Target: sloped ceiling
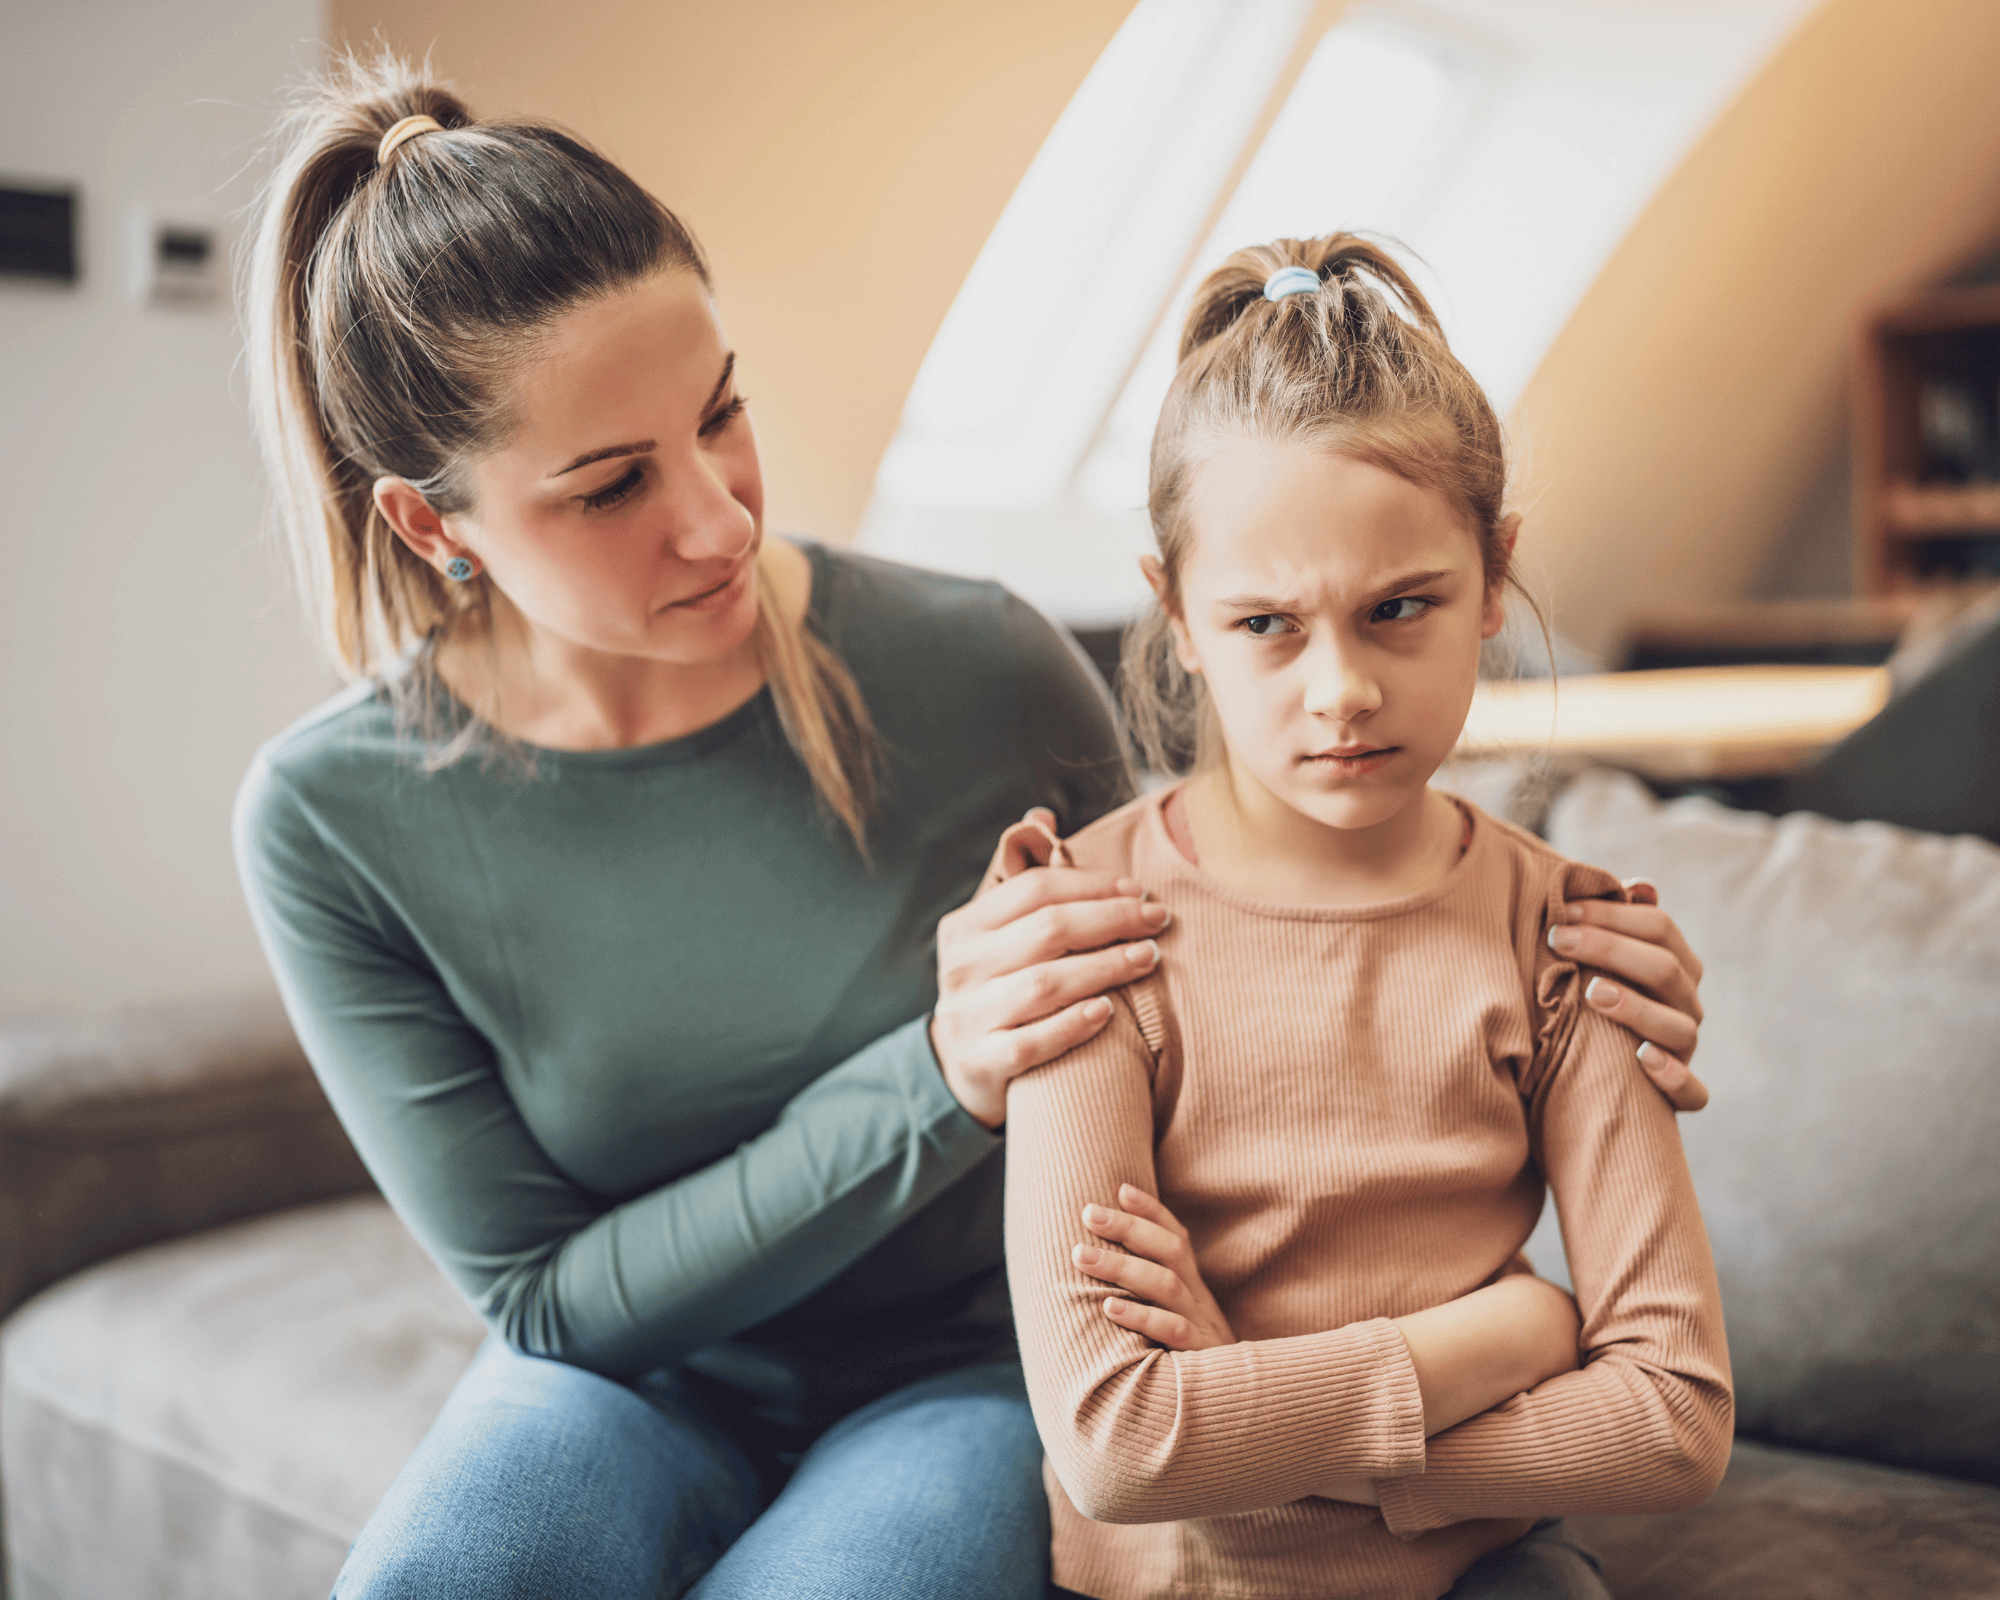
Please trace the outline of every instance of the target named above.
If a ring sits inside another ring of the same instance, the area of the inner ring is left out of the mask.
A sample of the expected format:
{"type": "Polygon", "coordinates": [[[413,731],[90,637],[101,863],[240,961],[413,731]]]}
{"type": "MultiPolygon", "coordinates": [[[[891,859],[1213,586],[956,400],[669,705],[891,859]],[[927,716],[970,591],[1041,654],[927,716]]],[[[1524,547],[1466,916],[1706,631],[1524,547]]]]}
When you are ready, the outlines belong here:
{"type": "Polygon", "coordinates": [[[1631,611],[1741,596],[1823,466],[1844,415],[1847,348],[1860,311],[1881,295],[1945,278],[2000,233],[2000,5],[1952,0],[1828,0],[1788,41],[1662,187],[1549,351],[1515,411],[1528,521],[1524,547],[1529,576],[1552,596],[1558,628],[1588,649],[1613,652],[1631,611]]]}

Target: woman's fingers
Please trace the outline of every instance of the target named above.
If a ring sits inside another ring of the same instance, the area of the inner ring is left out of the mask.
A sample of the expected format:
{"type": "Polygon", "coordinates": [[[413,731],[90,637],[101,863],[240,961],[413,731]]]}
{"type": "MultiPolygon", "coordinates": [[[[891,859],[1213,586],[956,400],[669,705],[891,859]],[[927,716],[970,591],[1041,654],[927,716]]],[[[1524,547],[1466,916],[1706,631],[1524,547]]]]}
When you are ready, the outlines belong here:
{"type": "Polygon", "coordinates": [[[1679,1111],[1700,1111],[1708,1104],[1710,1096],[1705,1084],[1692,1073],[1686,1063],[1649,1041],[1638,1048],[1638,1060],[1649,1076],[1679,1111]]]}
{"type": "MultiPolygon", "coordinates": [[[[1684,970],[1692,981],[1698,984],[1704,969],[1671,916],[1652,900],[1630,903],[1596,900],[1569,902],[1565,907],[1568,924],[1603,928],[1665,949],[1684,970]]],[[[1635,879],[1633,892],[1657,893],[1651,885],[1635,879]]]]}
{"type": "Polygon", "coordinates": [[[974,1069],[988,1074],[1003,1085],[1024,1072],[1053,1060],[1100,1032],[1112,1015],[1112,1003],[1098,995],[1072,1004],[1051,1015],[1014,1027],[988,1033],[982,1043],[985,1048],[975,1051],[974,1069]]]}
{"type": "Polygon", "coordinates": [[[1143,898],[1144,890],[1137,880],[1065,866],[1048,866],[1029,869],[992,887],[949,914],[945,920],[969,932],[984,932],[999,928],[1045,906],[1081,901],[1143,898]]]}
{"type": "Polygon", "coordinates": [[[1049,905],[1037,909],[1004,926],[969,938],[955,931],[941,940],[940,983],[948,990],[990,981],[1074,954],[1097,951],[1114,944],[1143,941],[1163,931],[1172,920],[1162,904],[1125,897],[1049,905]]]}
{"type": "Polygon", "coordinates": [[[1099,1280],[1116,1285],[1133,1295],[1165,1309],[1186,1312],[1193,1309],[1180,1278],[1167,1268],[1133,1255],[1078,1243],[1072,1249],[1072,1259],[1079,1269],[1099,1280]]]}
{"type": "Polygon", "coordinates": [[[1692,1056],[1698,1042],[1698,1026],[1686,1013],[1652,1000],[1634,988],[1602,976],[1593,976],[1585,988],[1585,999],[1595,1010],[1627,1027],[1647,1041],[1684,1060],[1692,1056]]]}
{"type": "Polygon", "coordinates": [[[983,1026],[990,1030],[1016,1029],[1077,1002],[1127,984],[1152,971],[1159,962],[1158,944],[1150,940],[1037,964],[987,984],[976,990],[972,1003],[983,1026]]]}
{"type": "Polygon", "coordinates": [[[1157,1307],[1110,1297],[1103,1304],[1104,1314],[1118,1325],[1129,1328],[1158,1344],[1178,1352],[1195,1349],[1199,1342],[1193,1325],[1184,1317],[1157,1307]]]}
{"type": "Polygon", "coordinates": [[[1003,833],[980,885],[982,893],[1032,868],[1057,864],[1072,865],[1056,828],[1054,816],[1047,808],[1033,808],[1021,821],[1010,826],[1003,833]]]}
{"type": "MultiPolygon", "coordinates": [[[[1604,971],[1642,987],[1661,1002],[1687,1014],[1697,1025],[1703,1014],[1696,990],[1697,978],[1676,953],[1659,943],[1592,923],[1555,926],[1549,933],[1550,948],[1564,957],[1604,971]]],[[[1650,908],[1624,907],[1628,911],[1643,911],[1650,908]]]]}

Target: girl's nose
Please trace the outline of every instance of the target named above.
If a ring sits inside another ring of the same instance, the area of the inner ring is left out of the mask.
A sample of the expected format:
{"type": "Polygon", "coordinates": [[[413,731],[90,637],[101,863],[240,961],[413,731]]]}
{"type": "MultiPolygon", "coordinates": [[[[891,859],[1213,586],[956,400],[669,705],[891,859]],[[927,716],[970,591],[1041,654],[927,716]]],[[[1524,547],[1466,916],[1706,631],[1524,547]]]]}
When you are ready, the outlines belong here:
{"type": "Polygon", "coordinates": [[[1382,696],[1378,683],[1350,656],[1331,641],[1308,653],[1304,705],[1309,714],[1335,722],[1351,722],[1365,717],[1380,707],[1382,696]]]}
{"type": "Polygon", "coordinates": [[[667,506],[667,541],[675,557],[689,563],[739,557],[754,536],[755,526],[750,510],[733,496],[718,466],[702,451],[696,449],[675,474],[667,506]]]}

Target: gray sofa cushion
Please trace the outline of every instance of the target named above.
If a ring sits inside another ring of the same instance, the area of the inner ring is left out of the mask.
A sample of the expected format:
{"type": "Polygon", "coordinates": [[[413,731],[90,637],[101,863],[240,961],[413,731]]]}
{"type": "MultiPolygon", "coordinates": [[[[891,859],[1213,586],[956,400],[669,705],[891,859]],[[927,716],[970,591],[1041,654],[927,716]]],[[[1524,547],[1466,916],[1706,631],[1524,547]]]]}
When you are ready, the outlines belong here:
{"type": "Polygon", "coordinates": [[[0,1318],[31,1293],[90,1264],[146,1245],[266,1212],[370,1188],[369,1180],[312,1075],[274,991],[264,991],[50,1018],[13,1020],[0,1029],[0,1318]]]}
{"type": "Polygon", "coordinates": [[[1688,798],[1663,805],[1631,777],[1596,771],[1572,783],[1552,808],[1548,836],[1558,849],[1620,874],[1650,877],[1707,966],[1700,1071],[1715,1092],[1711,1108],[1680,1123],[1721,1275],[1742,1432],[1977,1476],[2000,1476],[2000,1022],[2000,849],[1988,843],[1796,814],[1775,820],[1688,798]]]}
{"type": "Polygon", "coordinates": [[[1608,1585],[1619,1600],[1861,1600],[1881,1596],[1908,1596],[1931,1600],[1988,1600],[2000,1592],[2000,1488],[1738,1440],[1726,1479],[1714,1497],[1696,1509],[1668,1517],[1574,1517],[1569,1523],[1602,1558],[1608,1585]]]}
{"type": "Polygon", "coordinates": [[[0,1474],[15,1600],[146,1595],[165,1600],[318,1600],[327,1593],[348,1545],[424,1432],[483,1337],[483,1326],[380,1200],[366,1197],[307,1206],[127,1255],[70,1278],[27,1304],[0,1331],[0,1474]]]}

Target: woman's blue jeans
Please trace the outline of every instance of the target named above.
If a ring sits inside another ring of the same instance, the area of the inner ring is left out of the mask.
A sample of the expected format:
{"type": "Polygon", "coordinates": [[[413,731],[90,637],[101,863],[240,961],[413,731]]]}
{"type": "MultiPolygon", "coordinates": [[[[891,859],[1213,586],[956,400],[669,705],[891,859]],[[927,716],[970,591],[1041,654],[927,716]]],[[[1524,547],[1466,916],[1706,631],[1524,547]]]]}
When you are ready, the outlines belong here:
{"type": "Polygon", "coordinates": [[[685,1382],[662,1373],[633,1388],[562,1363],[527,1357],[489,1340],[357,1541],[333,1591],[338,1600],[537,1600],[589,1596],[594,1600],[743,1600],[953,1596],[963,1600],[1043,1600],[1048,1580],[1049,1520],[1039,1470],[1041,1454],[1017,1364],[977,1366],[911,1384],[843,1418],[812,1445],[775,1499],[766,1504],[756,1462],[685,1382]]]}
{"type": "MultiPolygon", "coordinates": [[[[1049,1519],[1039,1469],[1041,1454],[1017,1364],[979,1366],[914,1383],[854,1412],[816,1440],[776,1498],[766,1504],[757,1463],[686,1383],[661,1373],[632,1388],[565,1364],[519,1355],[489,1340],[357,1541],[333,1591],[338,1600],[570,1600],[666,1600],[689,1593],[691,1600],[867,1600],[890,1596],[991,1600],[1044,1600],[1048,1590],[1049,1519]]],[[[1468,1569],[1446,1600],[1609,1600],[1593,1559],[1552,1520],[1468,1569]]]]}

